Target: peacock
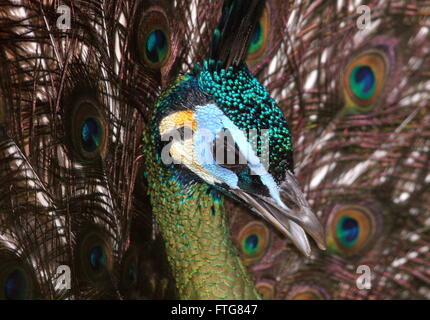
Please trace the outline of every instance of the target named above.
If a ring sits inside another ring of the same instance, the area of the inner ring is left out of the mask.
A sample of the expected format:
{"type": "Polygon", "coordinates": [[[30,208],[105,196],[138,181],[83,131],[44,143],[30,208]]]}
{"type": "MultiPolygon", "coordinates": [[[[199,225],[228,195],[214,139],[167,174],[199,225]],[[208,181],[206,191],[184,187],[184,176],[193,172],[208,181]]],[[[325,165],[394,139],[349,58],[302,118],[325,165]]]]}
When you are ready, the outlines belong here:
{"type": "Polygon", "coordinates": [[[430,2],[398,0],[340,1],[278,0],[120,0],[38,1],[0,1],[0,299],[430,299],[430,106],[430,2]]]}

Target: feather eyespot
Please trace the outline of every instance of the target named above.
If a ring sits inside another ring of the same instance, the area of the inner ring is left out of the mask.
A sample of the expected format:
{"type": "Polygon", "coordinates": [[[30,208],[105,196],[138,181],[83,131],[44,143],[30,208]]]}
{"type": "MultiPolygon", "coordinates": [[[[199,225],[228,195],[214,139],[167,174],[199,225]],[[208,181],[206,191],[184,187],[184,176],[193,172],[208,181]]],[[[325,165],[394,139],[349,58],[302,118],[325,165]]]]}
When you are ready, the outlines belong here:
{"type": "Polygon", "coordinates": [[[124,274],[126,282],[126,284],[128,287],[132,287],[136,286],[137,282],[137,265],[129,265],[127,269],[124,271],[126,271],[124,274]]]}
{"type": "Polygon", "coordinates": [[[313,285],[304,285],[302,286],[294,286],[287,295],[286,299],[289,300],[325,300],[329,299],[329,296],[327,292],[323,288],[313,285]]]}
{"type": "Polygon", "coordinates": [[[36,298],[36,282],[29,270],[22,262],[17,259],[8,259],[5,261],[1,261],[4,259],[0,259],[0,300],[27,300],[36,298]]]}
{"type": "Polygon", "coordinates": [[[106,119],[98,106],[98,103],[92,99],[83,98],[78,101],[73,108],[72,121],[70,128],[74,148],[78,156],[86,160],[92,160],[106,153],[108,128],[106,119]]]}
{"type": "Polygon", "coordinates": [[[112,249],[108,242],[99,232],[91,231],[84,235],[84,237],[79,241],[78,247],[80,260],[80,268],[88,281],[93,282],[97,282],[106,278],[108,274],[112,269],[113,264],[112,249]]]}
{"type": "Polygon", "coordinates": [[[145,57],[152,63],[161,63],[166,58],[167,50],[167,39],[165,33],[159,29],[155,29],[148,34],[145,45],[145,57]]]}
{"type": "Polygon", "coordinates": [[[260,59],[264,55],[266,51],[270,33],[270,8],[266,5],[263,11],[262,15],[253,32],[248,50],[247,63],[250,65],[257,63],[260,59]]]}
{"type": "Polygon", "coordinates": [[[344,71],[343,77],[344,97],[347,108],[353,112],[358,113],[371,111],[383,91],[385,87],[389,71],[389,67],[386,53],[381,49],[370,49],[363,52],[348,64],[344,71]]]}
{"type": "Polygon", "coordinates": [[[144,64],[152,69],[159,69],[165,65],[171,55],[171,44],[169,23],[166,16],[163,11],[157,9],[153,9],[147,11],[142,18],[139,28],[138,39],[138,49],[141,60],[144,64]]]}
{"type": "Polygon", "coordinates": [[[346,256],[350,256],[356,254],[364,249],[374,240],[377,233],[379,222],[379,217],[369,209],[363,206],[357,205],[347,205],[349,206],[340,207],[331,213],[328,220],[327,244],[330,251],[346,256]]]}
{"type": "Polygon", "coordinates": [[[263,300],[271,300],[274,298],[275,294],[275,288],[273,282],[264,280],[261,280],[263,281],[259,281],[256,285],[256,288],[258,292],[261,296],[263,300]]]}
{"type": "Polygon", "coordinates": [[[255,221],[247,224],[240,232],[238,237],[238,241],[245,263],[248,264],[255,262],[262,258],[266,252],[269,245],[270,236],[269,231],[266,225],[261,222],[255,221]]]}
{"type": "Polygon", "coordinates": [[[132,290],[137,288],[138,284],[138,279],[139,269],[138,271],[139,263],[139,257],[137,252],[133,246],[127,251],[124,261],[123,259],[121,278],[121,289],[126,293],[132,290]]]}

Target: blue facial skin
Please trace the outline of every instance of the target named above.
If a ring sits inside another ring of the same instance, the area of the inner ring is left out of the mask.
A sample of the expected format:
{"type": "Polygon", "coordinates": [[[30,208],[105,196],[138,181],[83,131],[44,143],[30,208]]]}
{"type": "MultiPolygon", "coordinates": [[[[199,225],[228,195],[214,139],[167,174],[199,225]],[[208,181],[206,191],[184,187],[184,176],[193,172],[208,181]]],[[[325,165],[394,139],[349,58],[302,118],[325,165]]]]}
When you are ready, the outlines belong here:
{"type": "MultiPolygon", "coordinates": [[[[269,160],[269,172],[278,183],[284,179],[287,169],[294,173],[293,156],[293,149],[290,131],[282,111],[264,87],[251,73],[244,64],[226,69],[217,69],[215,61],[205,60],[202,66],[196,67],[194,72],[178,80],[157,103],[157,109],[154,115],[153,123],[159,123],[163,116],[172,111],[172,106],[183,106],[182,110],[191,109],[197,106],[214,104],[243,132],[257,131],[260,136],[263,130],[267,130],[269,146],[265,151],[261,147],[261,140],[257,140],[257,156],[269,160]],[[191,105],[193,101],[189,102],[189,95],[200,91],[208,97],[206,103],[199,101],[191,105]],[[268,156],[262,152],[268,152],[268,156]]],[[[159,137],[156,137],[155,141],[160,141],[159,137]]]]}

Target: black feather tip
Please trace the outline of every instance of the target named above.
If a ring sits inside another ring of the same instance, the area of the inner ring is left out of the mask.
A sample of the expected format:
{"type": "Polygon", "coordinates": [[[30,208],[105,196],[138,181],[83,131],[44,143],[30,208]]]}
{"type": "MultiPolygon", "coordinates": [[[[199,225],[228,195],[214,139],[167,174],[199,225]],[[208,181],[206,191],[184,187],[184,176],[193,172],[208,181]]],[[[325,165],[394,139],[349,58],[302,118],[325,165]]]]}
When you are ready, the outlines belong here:
{"type": "Polygon", "coordinates": [[[251,40],[252,34],[261,15],[265,4],[265,0],[225,0],[222,11],[222,15],[219,23],[213,34],[211,50],[209,58],[217,62],[216,65],[226,69],[232,65],[238,65],[243,62],[246,57],[247,51],[251,40]]]}

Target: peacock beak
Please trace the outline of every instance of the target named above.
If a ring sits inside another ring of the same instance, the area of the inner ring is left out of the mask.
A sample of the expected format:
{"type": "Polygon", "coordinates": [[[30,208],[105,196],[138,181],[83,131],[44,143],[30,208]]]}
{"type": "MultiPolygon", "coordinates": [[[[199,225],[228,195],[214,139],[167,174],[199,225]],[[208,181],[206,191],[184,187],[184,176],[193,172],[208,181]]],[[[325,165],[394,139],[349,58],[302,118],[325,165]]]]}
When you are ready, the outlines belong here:
{"type": "Polygon", "coordinates": [[[280,199],[276,200],[271,197],[264,196],[257,194],[249,193],[239,189],[230,190],[238,197],[250,205],[253,210],[277,228],[281,232],[292,240],[299,250],[306,256],[310,256],[311,251],[308,239],[307,240],[306,232],[314,239],[320,249],[325,250],[325,242],[324,229],[314,213],[312,211],[304,195],[298,186],[297,181],[293,174],[288,171],[284,180],[280,186],[279,191],[280,199]]]}

